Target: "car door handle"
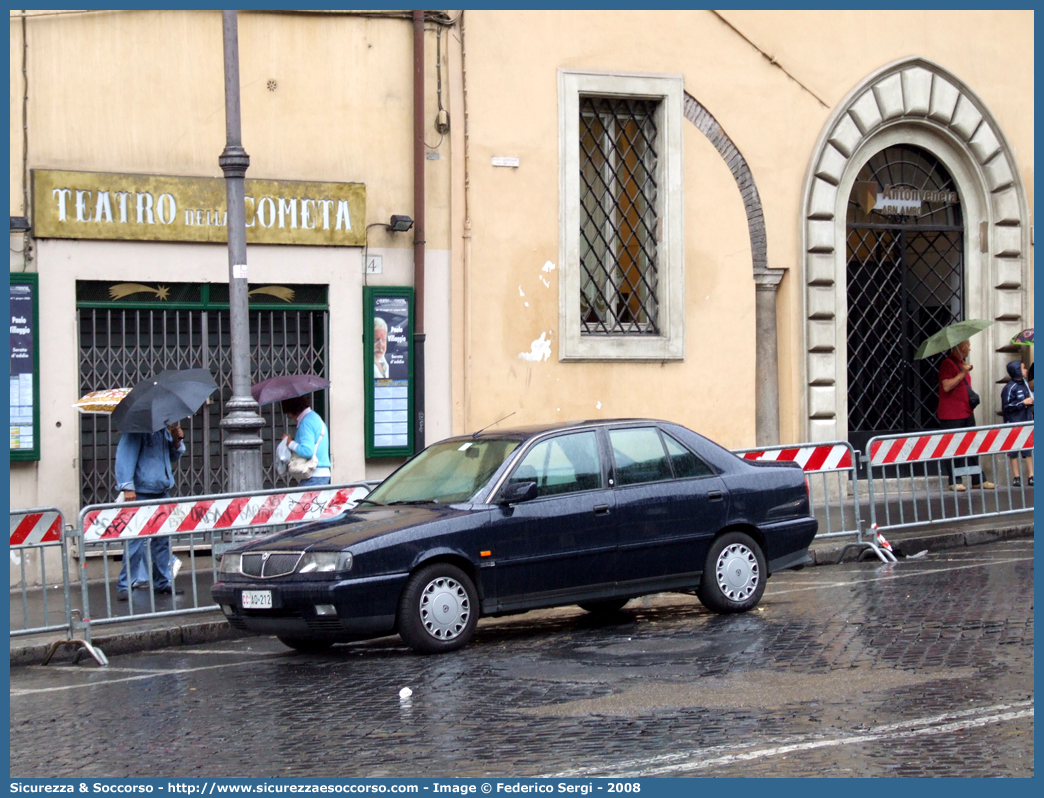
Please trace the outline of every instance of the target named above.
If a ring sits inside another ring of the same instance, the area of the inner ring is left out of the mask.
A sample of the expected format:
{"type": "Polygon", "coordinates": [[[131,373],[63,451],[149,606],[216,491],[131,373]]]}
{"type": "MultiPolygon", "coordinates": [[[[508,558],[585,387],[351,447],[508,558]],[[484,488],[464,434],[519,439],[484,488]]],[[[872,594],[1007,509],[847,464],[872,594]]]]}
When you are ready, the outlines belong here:
{"type": "Polygon", "coordinates": [[[596,505],[593,509],[594,515],[606,515],[610,513],[610,505],[596,505]]]}
{"type": "Polygon", "coordinates": [[[708,500],[713,501],[718,501],[722,500],[724,495],[721,490],[712,490],[707,493],[708,500]]]}

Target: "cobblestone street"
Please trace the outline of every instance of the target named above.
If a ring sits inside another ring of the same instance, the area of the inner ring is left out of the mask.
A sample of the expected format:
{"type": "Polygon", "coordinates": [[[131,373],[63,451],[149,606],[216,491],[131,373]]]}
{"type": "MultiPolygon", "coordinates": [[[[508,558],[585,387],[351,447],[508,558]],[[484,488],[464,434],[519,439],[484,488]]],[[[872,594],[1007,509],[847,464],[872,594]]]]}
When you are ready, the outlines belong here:
{"type": "Polygon", "coordinates": [[[473,643],[458,653],[432,657],[412,656],[397,637],[338,647],[323,657],[294,654],[270,637],[115,657],[107,669],[89,664],[18,668],[11,671],[11,776],[16,777],[256,777],[390,777],[917,776],[950,777],[1033,776],[1033,539],[933,553],[893,565],[867,562],[781,573],[771,579],[760,607],[745,616],[714,616],[690,596],[668,594],[634,601],[617,616],[599,619],[573,607],[481,622],[473,643]]]}

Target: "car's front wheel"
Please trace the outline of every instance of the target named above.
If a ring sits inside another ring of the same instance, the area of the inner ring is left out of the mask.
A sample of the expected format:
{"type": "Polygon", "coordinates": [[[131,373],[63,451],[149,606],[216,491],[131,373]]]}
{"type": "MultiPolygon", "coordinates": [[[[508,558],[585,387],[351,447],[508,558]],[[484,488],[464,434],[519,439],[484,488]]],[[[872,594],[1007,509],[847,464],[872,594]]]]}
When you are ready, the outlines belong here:
{"type": "Polygon", "coordinates": [[[748,611],[757,605],[764,592],[767,573],[765,558],[760,546],[749,536],[740,532],[730,532],[715,540],[708,552],[697,596],[705,607],[719,613],[732,613],[748,611]]]}
{"type": "Polygon", "coordinates": [[[316,639],[279,636],[278,638],[284,645],[302,653],[320,653],[325,651],[332,647],[334,641],[316,639]]]}
{"type": "Polygon", "coordinates": [[[588,612],[595,614],[612,614],[622,609],[630,600],[629,598],[623,598],[598,601],[580,602],[578,606],[588,612]]]}
{"type": "Polygon", "coordinates": [[[477,591],[471,579],[460,569],[448,563],[435,563],[418,569],[409,579],[401,597],[398,616],[398,632],[409,647],[419,653],[443,653],[461,648],[468,642],[473,634],[479,615],[477,591]]]}

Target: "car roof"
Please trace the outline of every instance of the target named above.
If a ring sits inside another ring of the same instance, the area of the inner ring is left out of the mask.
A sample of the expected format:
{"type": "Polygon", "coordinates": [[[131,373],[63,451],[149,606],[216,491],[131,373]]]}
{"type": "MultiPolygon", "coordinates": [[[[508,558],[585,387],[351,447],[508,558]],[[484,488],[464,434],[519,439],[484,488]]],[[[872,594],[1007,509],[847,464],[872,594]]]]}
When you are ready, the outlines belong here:
{"type": "Polygon", "coordinates": [[[528,425],[503,428],[493,426],[468,435],[457,436],[446,440],[484,440],[507,439],[525,440],[545,433],[560,430],[623,424],[659,424],[668,423],[656,419],[640,418],[616,418],[614,419],[593,419],[565,422],[528,425]]]}

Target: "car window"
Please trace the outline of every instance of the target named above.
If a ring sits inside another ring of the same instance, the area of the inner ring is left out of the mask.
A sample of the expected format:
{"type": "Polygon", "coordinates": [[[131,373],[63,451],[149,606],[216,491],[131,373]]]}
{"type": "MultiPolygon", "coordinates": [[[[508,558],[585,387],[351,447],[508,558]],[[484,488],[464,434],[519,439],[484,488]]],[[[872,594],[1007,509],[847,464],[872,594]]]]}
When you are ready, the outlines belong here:
{"type": "Polygon", "coordinates": [[[705,462],[674,439],[664,432],[663,437],[676,478],[682,478],[712,476],[715,472],[705,462]]]}
{"type": "Polygon", "coordinates": [[[378,486],[367,498],[370,502],[381,503],[434,501],[446,503],[467,501],[484,485],[520,443],[515,439],[484,439],[463,441],[457,439],[434,444],[416,456],[378,486]]]}
{"type": "Polygon", "coordinates": [[[536,444],[526,454],[509,478],[508,484],[523,482],[537,482],[538,496],[556,495],[595,489],[602,486],[600,462],[596,434],[593,430],[554,437],[536,444]]]}
{"type": "Polygon", "coordinates": [[[671,467],[657,429],[652,427],[610,430],[609,435],[613,450],[617,484],[624,485],[653,482],[672,479],[671,467]]]}

